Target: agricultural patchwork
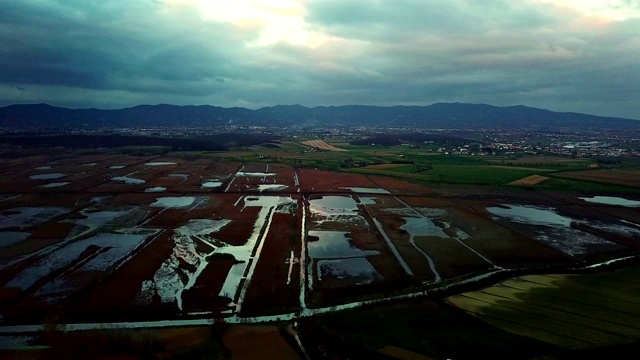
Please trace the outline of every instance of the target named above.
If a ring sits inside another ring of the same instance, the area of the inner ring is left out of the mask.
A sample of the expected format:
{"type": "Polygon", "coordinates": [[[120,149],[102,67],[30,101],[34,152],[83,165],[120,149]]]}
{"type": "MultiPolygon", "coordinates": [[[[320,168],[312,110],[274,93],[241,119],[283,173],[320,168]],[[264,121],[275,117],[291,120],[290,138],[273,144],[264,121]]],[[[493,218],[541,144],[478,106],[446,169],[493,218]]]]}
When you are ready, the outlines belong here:
{"type": "MultiPolygon", "coordinates": [[[[244,317],[279,318],[324,311],[392,296],[400,297],[517,269],[544,269],[551,266],[577,266],[635,254],[640,246],[639,199],[583,196],[556,198],[532,194],[488,192],[482,195],[443,194],[423,186],[392,178],[325,171],[282,164],[105,155],[69,156],[59,155],[24,157],[0,166],[0,307],[2,324],[22,324],[53,321],[82,322],[244,317]]],[[[529,177],[519,185],[545,180],[529,177]]]]}

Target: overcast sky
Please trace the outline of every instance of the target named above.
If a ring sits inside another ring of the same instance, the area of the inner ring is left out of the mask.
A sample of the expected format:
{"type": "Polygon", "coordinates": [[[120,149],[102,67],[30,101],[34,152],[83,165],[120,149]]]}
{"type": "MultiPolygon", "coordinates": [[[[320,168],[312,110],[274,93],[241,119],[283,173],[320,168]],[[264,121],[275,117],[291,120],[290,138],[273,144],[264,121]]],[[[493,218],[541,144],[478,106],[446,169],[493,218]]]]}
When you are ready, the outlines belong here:
{"type": "Polygon", "coordinates": [[[500,106],[521,104],[559,111],[572,111],[640,119],[640,0],[245,0],[2,0],[0,7],[0,106],[16,103],[46,103],[68,107],[122,108],[143,104],[204,104],[255,108],[280,104],[299,104],[307,106],[356,104],[379,105],[427,105],[437,102],[487,103],[500,106]]]}

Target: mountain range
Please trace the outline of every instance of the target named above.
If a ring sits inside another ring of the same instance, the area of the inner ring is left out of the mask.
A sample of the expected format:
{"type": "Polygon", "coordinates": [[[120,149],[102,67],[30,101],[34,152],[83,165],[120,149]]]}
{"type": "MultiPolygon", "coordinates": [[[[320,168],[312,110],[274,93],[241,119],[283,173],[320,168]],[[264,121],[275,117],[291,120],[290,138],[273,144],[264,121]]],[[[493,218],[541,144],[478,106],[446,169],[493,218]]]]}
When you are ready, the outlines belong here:
{"type": "Polygon", "coordinates": [[[428,106],[396,106],[386,107],[357,105],[305,107],[300,105],[280,105],[253,110],[240,107],[226,108],[207,105],[196,106],[156,105],[142,105],[130,108],[110,110],[93,109],[72,109],[52,106],[47,104],[18,104],[0,108],[0,127],[12,129],[35,127],[55,129],[76,128],[104,128],[185,127],[216,127],[230,125],[299,128],[349,127],[398,127],[428,129],[438,128],[509,129],[552,129],[556,128],[605,129],[640,128],[640,120],[598,116],[569,112],[557,112],[520,105],[516,106],[500,107],[483,104],[453,103],[438,103],[428,106]]]}

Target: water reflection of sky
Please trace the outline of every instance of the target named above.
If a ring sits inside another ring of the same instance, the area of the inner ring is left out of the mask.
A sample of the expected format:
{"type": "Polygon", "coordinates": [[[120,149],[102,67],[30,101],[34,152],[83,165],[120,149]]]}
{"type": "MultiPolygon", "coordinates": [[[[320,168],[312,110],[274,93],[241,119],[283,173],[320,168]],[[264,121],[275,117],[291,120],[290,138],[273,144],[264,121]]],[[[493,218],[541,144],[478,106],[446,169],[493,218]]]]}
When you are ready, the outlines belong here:
{"type": "Polygon", "coordinates": [[[579,256],[587,254],[590,248],[594,246],[611,249],[618,248],[621,246],[588,232],[578,230],[571,227],[571,223],[574,222],[595,226],[595,223],[582,220],[578,220],[558,214],[553,208],[549,208],[526,205],[502,205],[504,206],[488,207],[487,211],[497,217],[497,220],[505,220],[526,225],[527,226],[532,226],[531,231],[535,234],[534,238],[539,241],[559,251],[572,256],[579,256]]]}
{"type": "Polygon", "coordinates": [[[31,174],[30,179],[39,180],[44,180],[60,178],[65,176],[65,174],[61,173],[44,173],[46,174],[42,174],[32,175],[31,174]]]}
{"type": "Polygon", "coordinates": [[[592,197],[579,197],[581,199],[588,202],[601,204],[612,205],[616,205],[628,207],[640,207],[640,201],[625,199],[625,198],[605,196],[594,196],[592,197]]]}
{"type": "Polygon", "coordinates": [[[148,206],[154,207],[171,208],[181,208],[190,206],[196,201],[196,197],[190,196],[183,196],[181,197],[162,197],[156,198],[155,202],[148,206]]]}
{"type": "Polygon", "coordinates": [[[494,215],[507,218],[515,222],[536,225],[559,226],[569,226],[573,219],[560,215],[551,209],[525,205],[509,205],[504,207],[488,207],[487,211],[494,215]]]}
{"type": "Polygon", "coordinates": [[[356,281],[357,284],[368,284],[380,280],[383,278],[380,274],[371,264],[366,258],[350,258],[346,259],[335,259],[318,261],[317,268],[319,281],[327,280],[331,278],[341,280],[356,281]]]}
{"type": "Polygon", "coordinates": [[[342,196],[323,196],[322,198],[309,200],[309,205],[310,211],[317,214],[326,216],[335,215],[357,215],[358,209],[357,204],[353,198],[342,196]]]}
{"type": "Polygon", "coordinates": [[[328,259],[358,257],[363,257],[371,255],[378,255],[380,252],[373,250],[362,250],[355,246],[346,232],[334,231],[309,231],[308,235],[320,238],[316,241],[309,241],[308,244],[309,255],[315,259],[328,259]]]}

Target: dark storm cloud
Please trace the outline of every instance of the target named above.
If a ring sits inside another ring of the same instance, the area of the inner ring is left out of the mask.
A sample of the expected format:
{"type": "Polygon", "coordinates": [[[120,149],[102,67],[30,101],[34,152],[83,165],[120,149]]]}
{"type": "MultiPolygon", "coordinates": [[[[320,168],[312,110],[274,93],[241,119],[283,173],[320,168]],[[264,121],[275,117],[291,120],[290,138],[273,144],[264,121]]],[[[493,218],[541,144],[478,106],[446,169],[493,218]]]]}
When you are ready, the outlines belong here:
{"type": "Polygon", "coordinates": [[[640,61],[639,1],[608,2],[618,14],[632,14],[624,18],[608,18],[576,9],[569,0],[558,6],[547,0],[510,1],[362,0],[330,0],[290,1],[290,7],[278,8],[265,17],[238,17],[238,12],[271,6],[272,1],[253,8],[250,1],[225,2],[227,7],[245,6],[220,18],[222,3],[195,0],[147,1],[103,1],[5,0],[0,11],[0,101],[0,105],[16,102],[49,102],[61,106],[113,108],[148,103],[204,104],[255,107],[298,102],[307,106],[351,104],[428,104],[439,101],[484,102],[499,105],[524,104],[564,111],[575,111],[640,118],[640,61]]]}
{"type": "Polygon", "coordinates": [[[211,24],[192,27],[185,26],[193,14],[180,14],[184,19],[174,17],[164,18],[158,13],[160,9],[152,1],[129,10],[129,2],[121,2],[121,6],[99,6],[91,9],[85,2],[63,2],[42,8],[33,7],[22,1],[10,1],[0,19],[10,31],[3,31],[0,38],[3,44],[0,68],[9,70],[1,72],[0,81],[23,84],[57,85],[80,88],[167,92],[179,82],[182,89],[192,94],[206,93],[205,89],[196,89],[190,83],[218,79],[230,73],[228,64],[234,64],[234,54],[217,50],[213,44],[222,42],[221,31],[211,24]]]}

